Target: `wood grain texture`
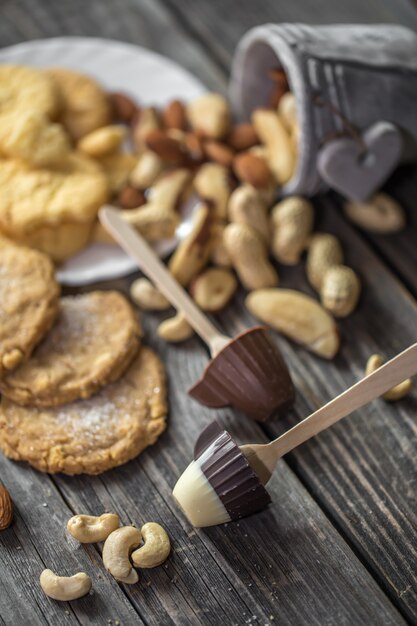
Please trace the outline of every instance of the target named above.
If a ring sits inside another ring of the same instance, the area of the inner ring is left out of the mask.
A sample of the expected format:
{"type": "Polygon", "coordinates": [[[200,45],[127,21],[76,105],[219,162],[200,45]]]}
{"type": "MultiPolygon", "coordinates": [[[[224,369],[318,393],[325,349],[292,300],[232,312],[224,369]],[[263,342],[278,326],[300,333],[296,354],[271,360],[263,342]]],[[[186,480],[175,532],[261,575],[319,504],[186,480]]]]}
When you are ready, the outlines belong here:
{"type": "MultiPolygon", "coordinates": [[[[416,493],[417,425],[416,414],[417,396],[415,386],[413,393],[401,402],[391,404],[378,400],[305,444],[289,456],[290,464],[325,510],[353,545],[395,602],[411,620],[417,615],[417,571],[414,550],[417,543],[417,500],[416,493]]],[[[339,323],[342,335],[342,350],[333,362],[327,362],[307,353],[304,349],[281,338],[279,344],[291,368],[298,394],[294,414],[267,426],[268,435],[277,435],[351,385],[363,375],[368,357],[377,351],[389,358],[415,341],[417,310],[415,302],[354,231],[344,221],[330,202],[323,200],[317,206],[317,228],[339,235],[347,255],[347,262],[359,272],[363,285],[363,291],[357,312],[339,323]]],[[[306,280],[304,266],[280,269],[282,287],[297,288],[314,295],[306,280]]],[[[223,316],[222,325],[230,332],[231,328],[253,323],[254,319],[243,315],[243,303],[239,299],[223,316]]]]}
{"type": "MultiPolygon", "coordinates": [[[[271,486],[274,503],[267,512],[227,527],[193,531],[173,504],[169,491],[189,460],[195,436],[214,414],[190,400],[183,392],[202,370],[207,355],[199,341],[193,340],[177,348],[155,344],[172,376],[170,388],[171,411],[170,428],[158,444],[128,465],[96,478],[47,477],[0,457],[0,477],[10,489],[17,505],[16,522],[0,536],[0,624],[102,623],[197,624],[401,624],[405,622],[378,586],[389,592],[403,614],[411,621],[417,616],[414,547],[416,543],[415,396],[391,408],[380,401],[304,446],[279,466],[271,486]],[[174,540],[174,553],[166,566],[145,573],[138,587],[121,587],[103,571],[97,548],[76,546],[63,532],[65,520],[74,512],[98,513],[115,509],[126,522],[158,521],[167,526],[174,540]],[[40,590],[36,579],[44,566],[70,573],[82,569],[93,575],[94,595],[68,605],[49,601],[40,590]],[[365,563],[364,567],[328,519],[334,521],[365,563]]],[[[69,34],[111,37],[144,45],[175,58],[212,87],[223,88],[231,51],[240,34],[254,23],[281,19],[280,13],[292,10],[295,19],[313,21],[398,21],[411,24],[416,18],[406,0],[374,0],[368,3],[338,1],[313,3],[231,2],[216,7],[217,3],[183,2],[167,5],[149,0],[82,1],[8,0],[0,4],[0,45],[7,45],[31,38],[69,34]],[[207,36],[196,28],[202,21],[208,23],[207,36]]],[[[323,363],[282,339],[278,340],[291,366],[299,392],[295,413],[269,430],[270,436],[283,430],[359,377],[368,355],[380,347],[389,356],[404,347],[415,329],[415,311],[406,293],[357,236],[330,210],[324,219],[326,228],[334,228],[351,247],[351,264],[365,270],[371,286],[359,312],[343,323],[344,349],[334,364],[323,363]]],[[[227,411],[221,414],[240,442],[266,440],[259,427],[227,411]]],[[[220,320],[225,330],[236,332],[252,321],[242,307],[242,294],[220,320]]],[[[302,268],[281,272],[287,285],[306,286],[302,268]]],[[[158,316],[145,317],[147,339],[154,337],[158,316]]],[[[107,286],[126,288],[125,280],[107,286]]]]}

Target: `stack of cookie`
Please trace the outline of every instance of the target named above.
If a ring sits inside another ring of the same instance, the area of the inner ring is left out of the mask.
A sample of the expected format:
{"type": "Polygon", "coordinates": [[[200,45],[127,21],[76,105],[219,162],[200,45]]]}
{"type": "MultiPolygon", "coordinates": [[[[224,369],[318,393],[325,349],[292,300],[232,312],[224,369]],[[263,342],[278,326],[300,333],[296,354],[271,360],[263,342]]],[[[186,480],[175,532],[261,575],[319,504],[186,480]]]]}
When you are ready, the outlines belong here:
{"type": "Polygon", "coordinates": [[[167,410],[164,369],[157,356],[148,348],[141,346],[141,332],[136,316],[129,303],[120,293],[96,291],[76,296],[59,297],[59,288],[55,281],[51,262],[45,255],[30,249],[3,242],[0,246],[0,388],[2,395],[0,410],[0,447],[9,458],[27,461],[41,471],[53,472],[97,474],[130,460],[155,441],[164,429],[167,410]]]}
{"type": "Polygon", "coordinates": [[[124,152],[122,146],[127,130],[122,126],[113,124],[113,108],[109,95],[91,78],[66,69],[41,70],[17,65],[0,65],[0,232],[15,242],[46,252],[56,262],[62,262],[85,246],[92,239],[98,209],[124,186],[137,160],[133,154],[124,152]],[[104,127],[109,131],[105,136],[105,145],[93,137],[93,150],[88,140],[86,150],[79,149],[82,139],[104,127]]]}

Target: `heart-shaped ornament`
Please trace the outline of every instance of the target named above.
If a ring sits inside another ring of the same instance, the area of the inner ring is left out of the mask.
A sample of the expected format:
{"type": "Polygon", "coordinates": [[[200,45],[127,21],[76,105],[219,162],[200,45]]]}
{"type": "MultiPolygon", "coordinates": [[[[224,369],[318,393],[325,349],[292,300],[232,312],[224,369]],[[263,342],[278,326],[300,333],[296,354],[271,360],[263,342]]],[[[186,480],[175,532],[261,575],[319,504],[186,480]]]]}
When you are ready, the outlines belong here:
{"type": "Polygon", "coordinates": [[[317,167],[320,175],[329,187],[339,192],[348,199],[355,201],[365,201],[376,191],[380,188],[398,165],[402,156],[403,140],[400,130],[393,124],[385,121],[379,121],[366,130],[362,135],[364,150],[358,142],[350,138],[337,139],[325,144],[319,151],[317,159],[317,167]]]}

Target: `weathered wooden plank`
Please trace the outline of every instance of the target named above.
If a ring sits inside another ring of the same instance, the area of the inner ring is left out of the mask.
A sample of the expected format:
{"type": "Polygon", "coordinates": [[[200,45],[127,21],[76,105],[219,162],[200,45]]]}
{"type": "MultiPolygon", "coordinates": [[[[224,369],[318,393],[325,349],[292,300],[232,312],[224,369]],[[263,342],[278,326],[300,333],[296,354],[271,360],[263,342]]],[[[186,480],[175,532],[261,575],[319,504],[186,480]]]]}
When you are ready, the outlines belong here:
{"type": "Polygon", "coordinates": [[[166,55],[182,64],[207,84],[218,89],[225,84],[224,76],[213,63],[208,63],[198,44],[189,39],[180,24],[173,25],[170,13],[160,7],[160,3],[149,0],[111,0],[88,2],[81,0],[68,0],[61,2],[50,2],[46,0],[19,0],[15,2],[3,2],[0,6],[0,46],[7,46],[27,40],[47,37],[71,35],[84,36],[95,36],[120,40],[141,45],[166,55]]]}
{"type": "MultiPolygon", "coordinates": [[[[193,443],[201,428],[215,416],[191,400],[184,392],[200,373],[206,361],[206,352],[199,341],[195,339],[182,346],[172,347],[154,339],[156,324],[161,315],[145,317],[146,340],[156,347],[170,374],[170,418],[169,429],[158,444],[124,467],[95,478],[53,478],[73,510],[93,512],[116,509],[124,521],[139,524],[149,520],[159,521],[168,529],[173,539],[174,551],[165,568],[144,572],[139,586],[126,589],[126,593],[147,623],[157,625],[170,617],[174,623],[241,624],[249,620],[270,623],[271,615],[282,624],[325,623],[338,619],[340,623],[355,624],[377,621],[401,620],[399,614],[392,614],[376,584],[371,579],[284,463],[271,486],[275,502],[269,511],[225,528],[193,531],[172,502],[171,490],[178,476],[190,460],[193,443]]],[[[227,424],[234,425],[242,439],[263,437],[258,427],[244,418],[238,421],[227,412],[222,412],[227,424]]]]}
{"type": "MultiPolygon", "coordinates": [[[[319,502],[354,546],[396,603],[410,619],[417,614],[417,576],[415,548],[417,544],[417,499],[415,489],[417,478],[417,447],[415,414],[416,390],[409,397],[398,403],[390,404],[380,400],[345,420],[289,456],[290,464],[319,502]]],[[[363,283],[363,292],[358,310],[349,318],[340,322],[343,341],[341,353],[333,362],[325,362],[282,338],[278,340],[290,366],[299,394],[294,412],[285,419],[268,425],[267,432],[275,436],[362,377],[367,358],[376,351],[390,357],[414,341],[417,324],[417,310],[415,302],[393,276],[340,216],[332,203],[322,201],[317,227],[337,234],[343,242],[348,262],[360,273],[363,283]]],[[[281,286],[313,293],[307,283],[302,263],[298,268],[280,268],[281,286]]],[[[222,317],[222,325],[230,331],[252,321],[243,313],[244,305],[241,297],[222,317]]]]}
{"type": "Polygon", "coordinates": [[[163,0],[171,9],[179,24],[187,24],[187,30],[194,35],[197,40],[204,43],[211,56],[228,72],[230,65],[230,56],[243,34],[252,27],[265,23],[300,22],[311,24],[354,23],[399,23],[417,30],[417,13],[414,5],[407,0],[350,0],[346,2],[342,0],[316,0],[312,2],[305,0],[294,2],[279,2],[275,0],[264,0],[257,2],[246,0],[224,2],[217,0],[196,3],[195,0],[163,0]]]}
{"type": "Polygon", "coordinates": [[[0,455],[0,480],[8,487],[13,498],[15,515],[12,527],[0,533],[0,615],[6,624],[24,625],[29,624],[106,624],[109,619],[118,619],[125,624],[133,623],[142,624],[142,620],[111,577],[104,575],[96,566],[97,554],[95,558],[65,532],[66,522],[73,514],[60,495],[50,477],[43,475],[24,465],[9,461],[0,455]],[[93,581],[93,592],[81,599],[70,603],[52,601],[42,591],[39,584],[39,575],[44,568],[49,568],[61,575],[71,575],[82,570],[90,575],[93,581]]]}

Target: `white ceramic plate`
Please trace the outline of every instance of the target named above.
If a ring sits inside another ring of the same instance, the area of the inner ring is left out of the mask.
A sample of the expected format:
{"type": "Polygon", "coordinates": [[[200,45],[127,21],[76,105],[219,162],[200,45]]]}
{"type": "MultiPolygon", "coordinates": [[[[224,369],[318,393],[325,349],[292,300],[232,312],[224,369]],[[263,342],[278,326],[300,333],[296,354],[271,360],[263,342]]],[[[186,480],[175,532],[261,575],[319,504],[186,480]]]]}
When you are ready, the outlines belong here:
{"type": "MultiPolygon", "coordinates": [[[[12,63],[32,65],[40,67],[59,66],[70,68],[93,76],[108,90],[126,92],[140,103],[161,106],[173,98],[179,98],[185,101],[192,100],[205,92],[204,86],[188,72],[167,58],[140,47],[115,41],[95,38],[63,37],[43,40],[30,41],[0,50],[0,63],[12,63]]],[[[121,277],[136,270],[138,266],[119,249],[111,245],[93,244],[62,265],[56,275],[62,284],[71,285],[79,285],[121,277]]],[[[172,251],[189,230],[190,220],[195,203],[191,202],[182,212],[182,220],[177,230],[175,239],[159,243],[156,248],[160,256],[165,256],[172,251]]]]}

